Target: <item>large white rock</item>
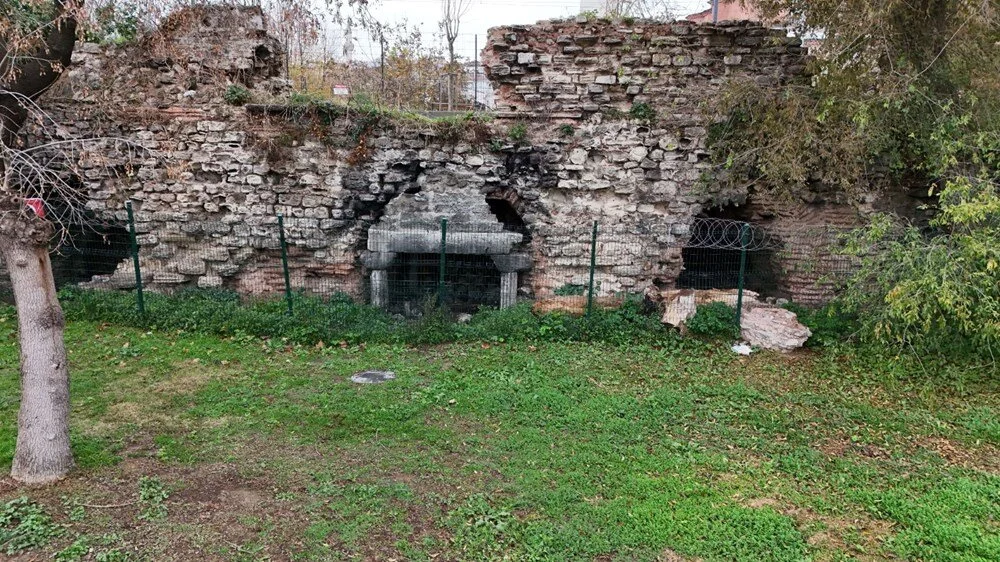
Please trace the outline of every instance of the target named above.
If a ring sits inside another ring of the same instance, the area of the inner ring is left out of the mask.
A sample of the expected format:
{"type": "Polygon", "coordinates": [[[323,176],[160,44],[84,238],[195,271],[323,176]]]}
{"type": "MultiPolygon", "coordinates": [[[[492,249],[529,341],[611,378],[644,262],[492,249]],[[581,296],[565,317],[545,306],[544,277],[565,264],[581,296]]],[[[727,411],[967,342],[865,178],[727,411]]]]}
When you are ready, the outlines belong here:
{"type": "Polygon", "coordinates": [[[761,348],[785,352],[800,348],[812,334],[810,330],[799,322],[795,314],[785,309],[766,307],[744,307],[741,322],[741,333],[743,338],[752,345],[761,348]]]}

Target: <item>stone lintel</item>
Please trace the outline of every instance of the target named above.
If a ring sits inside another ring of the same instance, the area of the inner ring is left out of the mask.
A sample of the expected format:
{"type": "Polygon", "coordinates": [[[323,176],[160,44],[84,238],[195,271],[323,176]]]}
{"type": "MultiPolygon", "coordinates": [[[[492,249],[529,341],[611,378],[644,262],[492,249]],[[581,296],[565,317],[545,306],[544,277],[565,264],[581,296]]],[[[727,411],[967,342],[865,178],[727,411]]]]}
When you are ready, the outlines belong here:
{"type": "Polygon", "coordinates": [[[503,255],[491,255],[492,258],[499,271],[503,273],[524,271],[532,268],[532,260],[530,256],[526,254],[507,254],[503,255]]]}
{"type": "MultiPolygon", "coordinates": [[[[413,230],[401,231],[372,228],[369,232],[368,241],[369,252],[390,253],[438,253],[441,249],[441,232],[437,230],[413,230]]],[[[446,254],[494,255],[509,254],[513,246],[521,241],[523,237],[521,233],[507,232],[447,232],[446,254]]]]}

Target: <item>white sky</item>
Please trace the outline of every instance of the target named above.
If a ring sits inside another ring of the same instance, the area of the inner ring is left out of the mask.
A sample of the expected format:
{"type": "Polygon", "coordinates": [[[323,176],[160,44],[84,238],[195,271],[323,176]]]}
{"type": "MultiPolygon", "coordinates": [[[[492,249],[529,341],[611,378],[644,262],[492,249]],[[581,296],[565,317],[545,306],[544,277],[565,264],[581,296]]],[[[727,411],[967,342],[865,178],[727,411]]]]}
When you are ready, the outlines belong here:
{"type": "MultiPolygon", "coordinates": [[[[479,35],[479,48],[482,49],[488,28],[496,26],[515,24],[530,24],[541,20],[573,16],[581,12],[581,0],[475,0],[462,21],[460,32],[462,36],[456,41],[456,47],[461,55],[471,59],[474,53],[474,35],[479,35]]],[[[371,12],[382,21],[389,22],[405,21],[420,27],[426,44],[444,44],[439,35],[438,22],[441,18],[441,0],[380,0],[371,12]]],[[[354,56],[358,60],[377,60],[379,56],[378,42],[360,34],[354,38],[356,46],[354,56]]],[[[705,10],[710,6],[710,0],[671,0],[678,18],[705,10]]]]}

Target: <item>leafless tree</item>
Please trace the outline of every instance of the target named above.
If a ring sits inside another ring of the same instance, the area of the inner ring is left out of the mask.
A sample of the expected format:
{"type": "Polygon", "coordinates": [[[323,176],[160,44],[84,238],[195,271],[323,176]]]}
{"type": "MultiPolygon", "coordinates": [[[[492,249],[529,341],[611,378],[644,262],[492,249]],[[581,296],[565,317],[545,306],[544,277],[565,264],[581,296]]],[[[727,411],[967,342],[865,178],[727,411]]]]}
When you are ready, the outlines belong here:
{"type": "Polygon", "coordinates": [[[458,71],[458,64],[455,49],[455,43],[459,34],[461,22],[471,6],[473,0],[442,0],[442,18],[439,24],[445,36],[448,52],[449,71],[448,76],[448,110],[452,110],[457,93],[457,81],[454,76],[458,71]]]}
{"type": "Polygon", "coordinates": [[[664,20],[671,20],[675,17],[674,2],[671,0],[607,0],[605,8],[607,14],[611,16],[624,17],[632,17],[645,19],[664,20]]]}
{"type": "Polygon", "coordinates": [[[54,232],[53,224],[29,206],[39,194],[42,183],[61,184],[60,176],[36,157],[38,153],[26,147],[19,133],[28,121],[37,114],[35,100],[53,84],[69,64],[76,39],[77,23],[83,0],[23,0],[0,9],[0,106],[0,254],[8,269],[17,309],[20,351],[21,400],[18,418],[18,435],[11,473],[14,479],[27,483],[48,483],[64,477],[73,466],[69,437],[69,374],[63,336],[64,318],[56,293],[48,247],[54,232]]]}

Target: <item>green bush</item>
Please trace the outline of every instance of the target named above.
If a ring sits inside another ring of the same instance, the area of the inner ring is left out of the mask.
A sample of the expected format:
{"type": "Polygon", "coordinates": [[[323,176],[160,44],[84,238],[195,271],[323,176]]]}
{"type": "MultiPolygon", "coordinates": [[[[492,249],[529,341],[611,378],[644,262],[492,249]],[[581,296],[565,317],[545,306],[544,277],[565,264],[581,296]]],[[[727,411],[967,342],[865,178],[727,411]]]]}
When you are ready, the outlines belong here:
{"type": "Polygon", "coordinates": [[[527,139],[528,133],[528,129],[526,124],[523,123],[519,123],[514,125],[509,129],[508,134],[509,138],[513,141],[517,143],[523,142],[527,139]]]}
{"type": "Polygon", "coordinates": [[[792,302],[783,307],[795,313],[800,323],[809,328],[813,335],[805,343],[805,347],[828,347],[850,340],[857,330],[857,321],[855,316],[845,310],[839,304],[835,303],[816,309],[803,307],[792,302]]]}
{"type": "Polygon", "coordinates": [[[85,27],[85,37],[87,41],[99,43],[105,45],[121,45],[133,42],[140,36],[141,24],[138,5],[134,3],[111,1],[98,6],[93,11],[92,18],[85,27]]]}
{"type": "Polygon", "coordinates": [[[250,102],[252,98],[251,92],[244,86],[236,84],[232,84],[227,87],[223,97],[227,104],[237,106],[241,106],[250,102]]]}
{"type": "MultiPolygon", "coordinates": [[[[557,296],[581,296],[587,294],[587,286],[575,284],[565,284],[552,291],[557,296]]],[[[594,288],[599,288],[599,283],[598,285],[594,288]]]]}
{"type": "Polygon", "coordinates": [[[629,116],[634,119],[646,121],[652,120],[656,118],[656,111],[650,104],[642,102],[638,102],[633,104],[629,111],[629,116]]]}
{"type": "Polygon", "coordinates": [[[993,177],[955,179],[949,182],[939,196],[939,213],[931,222],[931,231],[904,224],[888,216],[874,216],[869,225],[852,233],[846,249],[860,262],[842,301],[847,310],[858,314],[865,334],[871,339],[927,353],[952,355],[962,353],[981,354],[993,363],[1000,337],[1000,229],[1000,193],[993,177]]]}
{"type": "Polygon", "coordinates": [[[697,307],[695,315],[687,321],[686,325],[689,331],[698,335],[714,338],[734,338],[739,336],[735,308],[720,302],[715,302],[697,307]]]}

